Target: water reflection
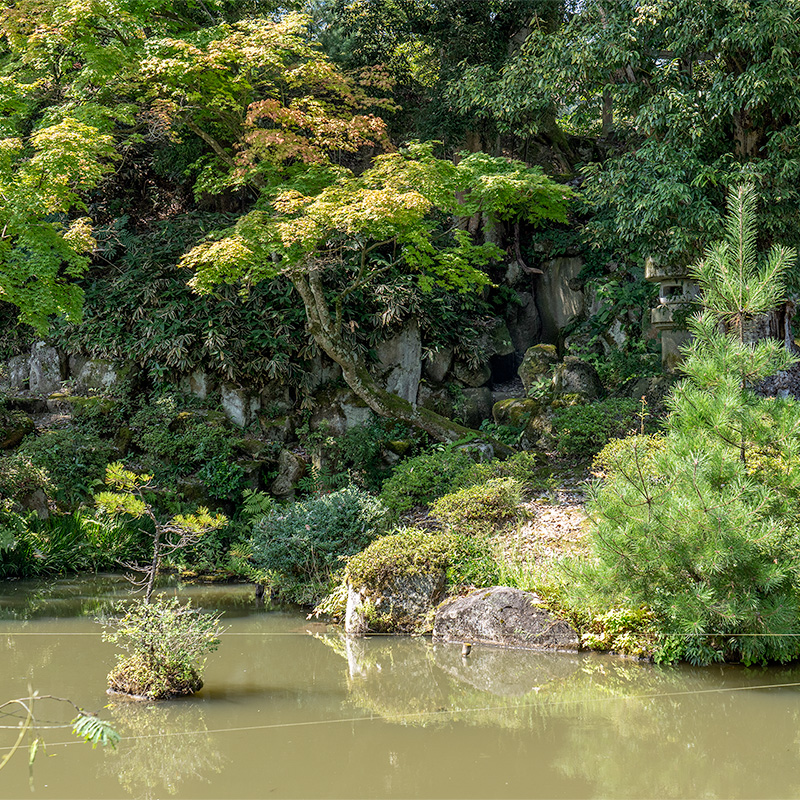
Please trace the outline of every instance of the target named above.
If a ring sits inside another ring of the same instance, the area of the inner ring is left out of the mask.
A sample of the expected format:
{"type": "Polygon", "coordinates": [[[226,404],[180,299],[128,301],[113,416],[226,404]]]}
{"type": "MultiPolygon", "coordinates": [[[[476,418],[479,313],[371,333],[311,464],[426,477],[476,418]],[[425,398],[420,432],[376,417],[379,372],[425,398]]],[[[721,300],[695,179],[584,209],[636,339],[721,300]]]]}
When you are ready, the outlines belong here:
{"type": "MultiPolygon", "coordinates": [[[[54,733],[46,732],[49,759],[37,759],[36,798],[257,797],[787,797],[800,795],[800,692],[800,669],[747,670],[733,666],[667,669],[591,654],[553,654],[475,647],[466,659],[458,645],[435,645],[425,639],[382,637],[351,639],[306,620],[300,613],[256,609],[251,587],[210,587],[199,590],[207,608],[230,608],[230,630],[207,664],[205,689],[187,701],[145,705],[117,700],[102,715],[115,721],[124,735],[118,752],[94,751],[78,743],[61,748],[54,733]]],[[[114,647],[102,640],[93,620],[42,617],[0,626],[0,688],[7,697],[21,696],[29,686],[68,697],[91,710],[108,704],[105,676],[114,660],[114,647]]],[[[3,770],[0,798],[28,795],[25,758],[3,770]]],[[[95,588],[84,582],[61,590],[72,597],[89,596],[95,588]]],[[[0,748],[14,743],[14,730],[0,732],[0,748]]],[[[126,584],[112,581],[106,589],[127,592],[126,584]]]]}
{"type": "Polygon", "coordinates": [[[213,776],[221,772],[226,761],[217,746],[219,742],[209,733],[202,708],[195,704],[179,702],[163,703],[144,703],[120,699],[111,704],[110,711],[115,725],[123,738],[118,750],[106,752],[105,769],[108,775],[115,776],[124,790],[138,800],[153,800],[166,793],[175,796],[184,782],[199,780],[210,785],[213,776]]]}
{"type": "Polygon", "coordinates": [[[605,796],[684,796],[729,797],[747,795],[767,797],[797,796],[800,791],[800,687],[786,685],[800,682],[800,668],[751,670],[729,665],[713,668],[663,667],[590,654],[571,655],[475,648],[467,658],[461,656],[460,646],[431,644],[425,640],[350,639],[335,633],[319,638],[346,660],[349,701],[356,709],[402,725],[424,727],[486,726],[535,732],[548,766],[567,778],[601,787],[605,796]],[[754,764],[765,771],[754,782],[754,764]]]}
{"type": "MultiPolygon", "coordinates": [[[[0,597],[0,620],[32,620],[46,618],[102,617],[111,614],[118,601],[133,598],[133,587],[123,574],[99,574],[55,580],[30,580],[4,583],[0,597]]],[[[247,584],[185,584],[174,575],[160,576],[157,585],[157,593],[178,594],[183,598],[191,600],[195,606],[224,611],[227,617],[248,616],[256,612],[267,612],[277,607],[256,602],[254,586],[247,584]]]]}

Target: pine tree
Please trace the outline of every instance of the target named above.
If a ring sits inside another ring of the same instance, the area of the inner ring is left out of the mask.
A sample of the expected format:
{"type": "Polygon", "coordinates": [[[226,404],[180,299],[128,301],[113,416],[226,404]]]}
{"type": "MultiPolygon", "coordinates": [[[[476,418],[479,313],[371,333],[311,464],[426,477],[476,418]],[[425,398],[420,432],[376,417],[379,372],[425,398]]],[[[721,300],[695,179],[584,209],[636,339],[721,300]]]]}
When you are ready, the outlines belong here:
{"type": "Polygon", "coordinates": [[[800,405],[793,399],[759,397],[753,387],[761,380],[795,361],[780,341],[748,341],[748,322],[771,309],[783,296],[782,277],[794,262],[795,253],[777,246],[761,261],[756,246],[754,189],[741,186],[729,200],[725,239],[711,246],[692,271],[702,290],[703,309],[690,321],[694,338],[682,367],[686,376],[669,397],[670,413],[663,442],[657,448],[645,437],[631,437],[620,450],[594,498],[596,565],[590,578],[620,601],[651,607],[663,633],[659,657],[666,660],[684,658],[698,664],[732,657],[748,663],[789,660],[800,655],[800,514],[800,405]]]}

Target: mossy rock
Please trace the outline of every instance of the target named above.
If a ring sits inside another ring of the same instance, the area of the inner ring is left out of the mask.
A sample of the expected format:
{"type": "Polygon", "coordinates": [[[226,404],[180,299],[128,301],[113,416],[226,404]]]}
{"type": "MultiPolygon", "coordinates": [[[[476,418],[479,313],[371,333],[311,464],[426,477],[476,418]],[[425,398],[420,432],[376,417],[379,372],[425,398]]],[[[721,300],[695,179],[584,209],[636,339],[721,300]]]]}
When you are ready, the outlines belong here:
{"type": "Polygon", "coordinates": [[[178,665],[148,665],[139,656],[132,656],[118,664],[108,676],[109,691],[145,700],[164,700],[193,694],[202,688],[204,682],[193,668],[183,668],[178,665]]]}
{"type": "Polygon", "coordinates": [[[404,456],[408,454],[413,446],[413,442],[410,440],[393,440],[386,443],[386,450],[399,456],[404,456]]]}
{"type": "Polygon", "coordinates": [[[273,460],[277,456],[275,443],[273,442],[252,438],[241,438],[236,441],[235,445],[235,449],[242,454],[258,460],[273,460]]]}
{"type": "Polygon", "coordinates": [[[543,404],[535,399],[509,398],[494,404],[492,410],[493,420],[499,425],[508,425],[516,427],[524,427],[531,418],[543,410],[543,404]]]}
{"type": "Polygon", "coordinates": [[[12,411],[0,411],[0,450],[10,449],[17,446],[27,434],[32,433],[34,429],[34,423],[24,412],[10,410],[12,411]]]}
{"type": "Polygon", "coordinates": [[[550,404],[550,408],[556,409],[566,408],[581,405],[585,405],[587,401],[587,397],[580,393],[574,392],[557,395],[553,398],[550,404]]]}
{"type": "Polygon", "coordinates": [[[446,537],[417,529],[406,529],[380,538],[349,560],[346,572],[348,594],[345,626],[348,633],[359,634],[370,632],[419,632],[421,626],[443,594],[446,580],[446,569],[449,559],[449,544],[446,537]]]}
{"type": "Polygon", "coordinates": [[[541,378],[547,376],[559,361],[556,346],[548,344],[538,344],[528,349],[518,370],[519,375],[523,382],[526,394],[530,391],[531,387],[541,378]]]}
{"type": "Polygon", "coordinates": [[[511,477],[491,479],[485,482],[464,488],[440,498],[433,503],[431,509],[432,515],[448,529],[460,533],[475,535],[497,531],[518,517],[522,489],[521,482],[511,477]]]}
{"type": "Polygon", "coordinates": [[[594,400],[604,395],[604,388],[597,372],[593,365],[575,356],[567,356],[562,363],[556,369],[553,381],[555,394],[562,395],[578,394],[588,400],[594,400]]]}

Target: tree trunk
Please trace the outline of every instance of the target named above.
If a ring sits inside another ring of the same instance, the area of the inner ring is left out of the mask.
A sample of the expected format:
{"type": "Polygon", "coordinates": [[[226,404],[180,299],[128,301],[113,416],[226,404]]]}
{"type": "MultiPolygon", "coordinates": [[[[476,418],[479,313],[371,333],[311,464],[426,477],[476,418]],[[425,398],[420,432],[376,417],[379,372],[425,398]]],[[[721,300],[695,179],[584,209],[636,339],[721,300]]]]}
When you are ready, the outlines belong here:
{"type": "Polygon", "coordinates": [[[386,418],[400,420],[427,433],[438,441],[450,443],[463,439],[471,440],[480,439],[492,445],[496,456],[507,457],[515,452],[512,448],[481,433],[457,423],[428,409],[416,406],[382,387],[373,377],[358,355],[349,348],[331,315],[323,294],[319,271],[313,266],[306,272],[293,272],[289,277],[304,303],[309,330],[317,345],[334,361],[341,367],[345,381],[353,392],[376,414],[386,418]]]}

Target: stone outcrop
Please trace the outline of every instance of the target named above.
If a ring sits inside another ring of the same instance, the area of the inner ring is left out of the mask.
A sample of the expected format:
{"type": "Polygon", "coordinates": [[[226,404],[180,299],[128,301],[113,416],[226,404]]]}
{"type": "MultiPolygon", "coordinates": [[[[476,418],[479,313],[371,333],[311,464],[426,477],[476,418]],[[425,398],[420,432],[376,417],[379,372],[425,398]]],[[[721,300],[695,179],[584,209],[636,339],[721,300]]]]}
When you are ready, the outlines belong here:
{"type": "Polygon", "coordinates": [[[475,591],[463,597],[459,597],[446,601],[437,608],[434,621],[433,641],[450,641],[486,644],[526,649],[575,650],[579,649],[579,636],[567,622],[557,619],[548,611],[540,607],[540,600],[536,595],[507,587],[495,587],[475,591]]]}
{"type": "Polygon", "coordinates": [[[556,394],[565,395],[579,395],[581,399],[589,401],[599,398],[603,393],[603,387],[596,370],[591,364],[574,356],[567,356],[562,363],[556,369],[553,381],[554,390],[556,394]]]}
{"type": "Polygon", "coordinates": [[[453,363],[453,349],[449,347],[442,347],[426,359],[424,366],[424,371],[425,377],[436,383],[443,383],[453,363]]]}
{"type": "Polygon", "coordinates": [[[478,388],[466,388],[463,392],[463,407],[461,415],[465,424],[469,427],[477,429],[484,420],[491,418],[493,401],[491,390],[487,387],[480,387],[478,388]]]}
{"type": "Polygon", "coordinates": [[[396,394],[411,403],[416,403],[422,368],[422,342],[418,325],[414,322],[389,339],[382,342],[376,348],[378,363],[373,367],[373,371],[384,384],[387,390],[396,394]]]}
{"type": "Polygon", "coordinates": [[[74,378],[77,392],[83,393],[88,390],[99,391],[107,391],[116,385],[126,371],[120,364],[108,360],[96,359],[89,359],[79,356],[71,356],[68,361],[69,373],[70,377],[74,378]]]}
{"type": "Polygon", "coordinates": [[[519,375],[522,380],[526,396],[530,391],[531,387],[535,385],[539,379],[546,377],[558,362],[558,355],[556,347],[550,344],[538,344],[527,349],[522,362],[518,370],[519,375]]]}
{"type": "Polygon", "coordinates": [[[260,398],[252,396],[242,389],[229,384],[222,384],[220,388],[221,396],[221,406],[226,416],[233,424],[243,428],[255,420],[257,412],[262,408],[260,398]]]}
{"type": "Polygon", "coordinates": [[[61,361],[57,349],[42,341],[33,345],[30,360],[29,388],[31,392],[38,395],[48,395],[59,390],[61,386],[62,377],[61,370],[61,361]]]}
{"type": "Polygon", "coordinates": [[[416,574],[402,574],[394,576],[383,584],[380,589],[348,586],[348,594],[345,618],[345,631],[352,635],[363,635],[369,632],[413,632],[443,594],[446,574],[444,569],[434,569],[416,574]]]}
{"type": "Polygon", "coordinates": [[[585,311],[585,297],[579,286],[578,277],[584,265],[583,259],[576,257],[564,257],[554,259],[546,263],[543,274],[537,277],[536,292],[536,301],[541,319],[541,339],[546,342],[557,343],[561,332],[569,323],[583,315],[585,311]]]}
{"type": "Polygon", "coordinates": [[[276,496],[282,499],[293,499],[295,487],[306,471],[306,462],[298,455],[289,450],[282,450],[278,459],[278,473],[269,490],[276,496]]]}
{"type": "Polygon", "coordinates": [[[491,378],[491,367],[487,364],[474,368],[460,362],[455,365],[453,372],[455,378],[467,387],[476,388],[486,385],[491,378]]]}
{"type": "Polygon", "coordinates": [[[541,329],[541,322],[540,317],[533,294],[528,291],[517,291],[518,303],[509,306],[506,312],[506,322],[515,351],[518,356],[522,357],[528,348],[535,344],[539,340],[541,329]]]}

